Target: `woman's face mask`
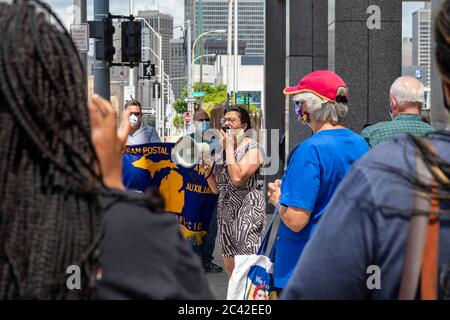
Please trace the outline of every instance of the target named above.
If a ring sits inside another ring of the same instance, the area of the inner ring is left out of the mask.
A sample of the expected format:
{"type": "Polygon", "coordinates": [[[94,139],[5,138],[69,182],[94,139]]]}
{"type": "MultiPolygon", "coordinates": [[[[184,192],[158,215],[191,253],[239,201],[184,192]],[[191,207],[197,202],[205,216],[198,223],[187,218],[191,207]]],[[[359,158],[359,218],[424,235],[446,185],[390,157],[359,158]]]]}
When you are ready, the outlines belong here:
{"type": "Polygon", "coordinates": [[[302,107],[304,101],[294,101],[295,105],[295,111],[298,118],[302,123],[309,126],[310,122],[310,117],[309,113],[303,110],[302,107]]]}
{"type": "Polygon", "coordinates": [[[245,132],[243,128],[238,128],[234,129],[231,129],[232,136],[233,135],[236,139],[237,140],[241,140],[243,137],[245,132]]]}
{"type": "Polygon", "coordinates": [[[131,116],[130,114],[129,120],[131,127],[135,128],[138,124],[139,120],[137,116],[133,114],[131,116]]]}
{"type": "Polygon", "coordinates": [[[210,128],[210,121],[195,121],[194,124],[195,127],[197,132],[205,132],[209,130],[210,128]]]}

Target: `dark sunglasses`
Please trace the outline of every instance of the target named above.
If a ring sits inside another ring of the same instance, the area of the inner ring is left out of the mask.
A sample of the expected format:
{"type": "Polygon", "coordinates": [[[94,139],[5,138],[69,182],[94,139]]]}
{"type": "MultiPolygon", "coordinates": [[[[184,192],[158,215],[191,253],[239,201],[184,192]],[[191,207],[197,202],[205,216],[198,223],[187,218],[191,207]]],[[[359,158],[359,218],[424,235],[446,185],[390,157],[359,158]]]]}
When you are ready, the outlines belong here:
{"type": "Polygon", "coordinates": [[[204,119],[199,119],[195,121],[201,122],[205,122],[205,121],[209,122],[211,120],[208,118],[204,119]]]}

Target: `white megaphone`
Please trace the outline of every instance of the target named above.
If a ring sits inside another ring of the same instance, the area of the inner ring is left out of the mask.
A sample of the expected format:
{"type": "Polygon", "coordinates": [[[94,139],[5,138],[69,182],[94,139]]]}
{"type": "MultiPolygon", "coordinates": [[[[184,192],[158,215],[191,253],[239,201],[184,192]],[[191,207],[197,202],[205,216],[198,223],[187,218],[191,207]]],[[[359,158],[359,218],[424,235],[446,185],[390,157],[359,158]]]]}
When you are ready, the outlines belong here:
{"type": "Polygon", "coordinates": [[[191,168],[196,165],[201,163],[203,159],[210,159],[210,147],[208,143],[199,143],[194,141],[194,139],[188,136],[186,136],[179,139],[172,150],[172,161],[186,168],[191,168]]]}

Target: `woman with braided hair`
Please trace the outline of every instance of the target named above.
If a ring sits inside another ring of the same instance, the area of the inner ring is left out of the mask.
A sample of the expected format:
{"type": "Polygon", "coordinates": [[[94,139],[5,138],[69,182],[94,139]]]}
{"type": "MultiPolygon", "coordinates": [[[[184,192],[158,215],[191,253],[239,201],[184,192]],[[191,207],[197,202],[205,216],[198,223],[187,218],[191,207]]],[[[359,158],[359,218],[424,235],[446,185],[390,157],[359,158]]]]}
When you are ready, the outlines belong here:
{"type": "Polygon", "coordinates": [[[83,69],[75,47],[67,32],[47,4],[37,1],[15,1],[11,4],[0,3],[0,30],[2,37],[0,44],[0,299],[74,299],[113,298],[199,299],[211,297],[200,263],[179,235],[177,219],[171,215],[160,214],[163,204],[160,196],[152,191],[143,196],[126,193],[121,180],[121,147],[125,142],[130,128],[125,127],[117,133],[117,117],[110,103],[96,95],[87,103],[83,69]],[[73,287],[68,279],[73,266],[80,271],[79,284],[73,287]]]}
{"type": "MultiPolygon", "coordinates": [[[[404,134],[377,145],[354,165],[333,196],[313,238],[303,252],[292,277],[281,297],[285,299],[450,299],[450,131],[442,130],[428,135],[426,139],[404,134]]],[[[446,0],[435,19],[436,56],[442,80],[446,110],[450,112],[450,0],[446,0]]]]}

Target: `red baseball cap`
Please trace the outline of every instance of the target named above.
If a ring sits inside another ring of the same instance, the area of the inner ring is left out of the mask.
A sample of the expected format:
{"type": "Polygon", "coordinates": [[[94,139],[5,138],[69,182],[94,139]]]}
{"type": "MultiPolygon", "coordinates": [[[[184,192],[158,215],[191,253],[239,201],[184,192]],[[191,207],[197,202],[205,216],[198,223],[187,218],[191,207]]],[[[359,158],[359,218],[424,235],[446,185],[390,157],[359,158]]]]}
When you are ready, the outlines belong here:
{"type": "Polygon", "coordinates": [[[336,102],[336,99],[339,88],[348,88],[343,80],[343,79],[333,72],[328,70],[320,70],[311,73],[302,78],[299,83],[295,86],[285,88],[282,92],[286,95],[291,95],[300,93],[305,92],[310,92],[328,101],[332,102],[336,102]]]}

